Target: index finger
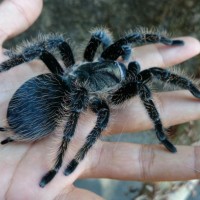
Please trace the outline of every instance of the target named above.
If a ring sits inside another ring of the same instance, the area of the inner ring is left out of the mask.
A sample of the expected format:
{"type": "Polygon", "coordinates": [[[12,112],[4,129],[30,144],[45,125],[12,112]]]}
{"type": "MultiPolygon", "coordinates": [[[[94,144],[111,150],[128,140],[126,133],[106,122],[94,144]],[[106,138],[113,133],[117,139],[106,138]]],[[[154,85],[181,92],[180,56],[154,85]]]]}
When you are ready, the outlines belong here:
{"type": "Polygon", "coordinates": [[[176,38],[176,39],[185,41],[183,46],[168,46],[161,44],[154,44],[137,47],[134,50],[132,59],[138,61],[141,66],[142,70],[147,68],[154,67],[160,67],[164,68],[172,66],[178,64],[187,60],[195,56],[200,53],[200,42],[196,39],[192,37],[179,37],[181,38],[176,38]]]}

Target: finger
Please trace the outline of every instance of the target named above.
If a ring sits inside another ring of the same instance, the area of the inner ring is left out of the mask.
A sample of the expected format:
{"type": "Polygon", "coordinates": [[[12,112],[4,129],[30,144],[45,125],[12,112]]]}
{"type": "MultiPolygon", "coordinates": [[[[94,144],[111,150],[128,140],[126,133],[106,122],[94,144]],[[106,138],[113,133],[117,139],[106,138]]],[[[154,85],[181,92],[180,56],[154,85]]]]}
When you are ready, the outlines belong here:
{"type": "Polygon", "coordinates": [[[42,0],[28,0],[30,1],[24,0],[4,0],[0,5],[0,41],[1,45],[6,39],[13,37],[27,29],[37,18],[41,12],[43,3],[42,0]]]}
{"type": "Polygon", "coordinates": [[[53,183],[48,185],[44,188],[41,188],[39,185],[41,178],[45,173],[48,168],[49,160],[51,159],[48,152],[49,148],[47,146],[50,140],[48,139],[43,141],[43,140],[33,144],[31,146],[24,156],[20,161],[12,177],[12,181],[11,181],[6,194],[7,199],[27,199],[27,195],[31,199],[54,199],[62,190],[65,185],[70,189],[72,184],[72,180],[67,180],[61,171],[58,177],[57,175],[52,182],[53,183]],[[16,198],[16,193],[20,194],[16,198]],[[63,182],[66,183],[67,184],[63,184],[63,182]],[[61,180],[60,182],[59,177],[61,180]]]}
{"type": "MultiPolygon", "coordinates": [[[[164,92],[156,94],[153,97],[156,107],[157,108],[164,126],[166,127],[182,123],[193,120],[200,119],[200,104],[199,99],[192,96],[192,94],[187,91],[173,91],[171,92],[164,92]]],[[[108,129],[109,134],[125,132],[133,132],[147,130],[153,128],[153,124],[148,115],[143,105],[138,98],[133,98],[124,106],[119,109],[112,109],[112,120],[110,120],[110,125],[108,129]]]]}
{"type": "MultiPolygon", "coordinates": [[[[21,145],[13,144],[12,145],[4,146],[0,145],[0,162],[1,180],[0,195],[0,199],[6,199],[5,196],[8,188],[12,181],[13,175],[16,169],[18,164],[23,157],[26,153],[29,147],[29,145],[25,144],[19,144],[21,145]]],[[[3,140],[3,137],[0,139],[3,140]]],[[[4,138],[5,140],[5,136],[4,134],[4,138]]],[[[1,134],[2,136],[2,133],[1,134]]]]}
{"type": "Polygon", "coordinates": [[[200,147],[177,146],[178,153],[173,154],[167,151],[163,146],[159,145],[144,145],[124,143],[105,143],[102,147],[99,161],[91,169],[84,177],[91,178],[105,178],[129,180],[148,181],[169,181],[197,179],[200,177],[200,158],[199,160],[200,147]]]}
{"type": "Polygon", "coordinates": [[[103,198],[99,196],[92,192],[88,191],[84,189],[75,188],[75,186],[73,189],[69,190],[69,188],[65,188],[55,199],[62,200],[75,200],[79,199],[84,200],[103,200],[103,198]]]}
{"type": "MultiPolygon", "coordinates": [[[[26,197],[37,199],[55,199],[59,195],[63,196],[69,195],[70,199],[83,199],[81,198],[74,198],[79,194],[84,194],[95,199],[102,199],[94,194],[86,191],[72,188],[72,184],[88,165],[88,162],[83,162],[83,165],[78,167],[76,171],[69,176],[65,177],[63,173],[67,163],[75,156],[70,152],[77,152],[81,145],[71,142],[72,146],[69,147],[73,149],[67,152],[66,159],[62,167],[52,181],[43,188],[40,187],[39,184],[43,175],[52,167],[58,146],[56,146],[56,139],[55,134],[53,137],[49,137],[36,143],[33,143],[24,156],[19,162],[10,182],[9,188],[6,193],[8,199],[16,199],[14,200],[22,199],[26,199],[26,197]],[[15,197],[17,192],[19,195],[15,197]],[[54,140],[52,143],[52,139],[54,140]],[[53,148],[50,147],[53,146],[53,148]]],[[[79,138],[80,134],[77,134],[77,139],[75,135],[75,142],[79,138]]],[[[82,132],[88,132],[88,127],[82,132]]],[[[84,142],[83,138],[79,142],[83,140],[84,142]]]]}
{"type": "Polygon", "coordinates": [[[133,54],[133,60],[135,60],[139,62],[141,66],[142,70],[146,68],[157,66],[158,67],[163,67],[163,68],[175,65],[184,61],[200,53],[200,43],[197,39],[190,37],[182,37],[180,38],[176,38],[184,41],[184,45],[182,46],[168,46],[161,44],[157,44],[147,45],[135,48],[133,54]]]}

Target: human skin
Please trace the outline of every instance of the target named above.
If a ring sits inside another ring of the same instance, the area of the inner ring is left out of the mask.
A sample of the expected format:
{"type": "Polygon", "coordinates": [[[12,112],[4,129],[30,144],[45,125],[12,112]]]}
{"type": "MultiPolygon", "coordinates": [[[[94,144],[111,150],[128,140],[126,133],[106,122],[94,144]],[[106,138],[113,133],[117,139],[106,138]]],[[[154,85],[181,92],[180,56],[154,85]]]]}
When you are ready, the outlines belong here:
{"type": "MultiPolygon", "coordinates": [[[[0,146],[0,170],[1,174],[0,183],[0,199],[12,199],[16,200],[31,199],[45,199],[49,200],[58,198],[71,200],[76,199],[101,199],[103,198],[89,191],[77,188],[73,186],[73,182],[79,178],[105,178],[125,180],[156,181],[164,181],[187,180],[199,178],[200,161],[198,157],[200,153],[200,148],[192,146],[177,146],[178,152],[174,154],[170,153],[161,145],[148,145],[125,143],[118,143],[98,141],[78,167],[73,174],[67,177],[63,175],[64,168],[70,160],[70,156],[65,159],[63,166],[56,177],[43,189],[38,185],[41,178],[49,169],[49,144],[51,144],[52,137],[50,137],[34,143],[14,143],[3,146],[0,146]]],[[[0,5],[0,60],[1,62],[7,59],[3,54],[3,43],[7,40],[26,30],[36,19],[39,15],[42,9],[42,0],[5,0],[0,5]],[[18,19],[17,23],[14,22],[18,19]]],[[[136,60],[141,64],[142,70],[154,66],[165,68],[178,64],[200,53],[200,44],[198,40],[190,37],[180,37],[186,44],[183,46],[171,47],[160,44],[136,47],[134,51],[134,60],[136,60]]],[[[169,126],[200,118],[200,100],[196,99],[187,91],[174,91],[161,93],[154,95],[155,100],[164,125],[169,126]]],[[[116,134],[128,132],[133,132],[151,129],[153,126],[138,98],[134,98],[126,106],[111,111],[111,119],[107,130],[102,134],[116,134]]],[[[8,103],[16,89],[29,78],[48,71],[44,65],[38,61],[24,64],[0,75],[0,118],[1,126],[6,125],[6,114],[8,103]]],[[[73,148],[79,148],[79,137],[85,136],[92,127],[96,117],[90,113],[81,115],[81,122],[78,126],[73,144],[73,148]]],[[[6,136],[2,134],[0,137],[1,141],[6,136]]]]}

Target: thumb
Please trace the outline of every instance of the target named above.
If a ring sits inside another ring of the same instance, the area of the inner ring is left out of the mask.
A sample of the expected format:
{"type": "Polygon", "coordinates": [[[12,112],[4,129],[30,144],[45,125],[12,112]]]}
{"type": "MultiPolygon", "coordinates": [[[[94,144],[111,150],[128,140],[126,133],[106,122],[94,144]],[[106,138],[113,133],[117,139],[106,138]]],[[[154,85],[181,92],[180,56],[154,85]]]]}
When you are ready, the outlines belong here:
{"type": "Polygon", "coordinates": [[[0,44],[2,45],[4,41],[10,38],[15,36],[30,27],[40,14],[42,9],[43,3],[43,1],[41,0],[4,0],[0,5],[0,44]]]}

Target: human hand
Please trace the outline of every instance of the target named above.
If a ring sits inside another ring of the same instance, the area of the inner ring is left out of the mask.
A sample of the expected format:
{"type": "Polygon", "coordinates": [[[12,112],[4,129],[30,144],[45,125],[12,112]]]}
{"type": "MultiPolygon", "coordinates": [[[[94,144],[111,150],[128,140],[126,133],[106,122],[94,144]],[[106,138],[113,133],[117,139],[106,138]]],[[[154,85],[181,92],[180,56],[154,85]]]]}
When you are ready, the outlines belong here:
{"type": "MultiPolygon", "coordinates": [[[[156,181],[188,180],[198,178],[198,170],[200,163],[198,157],[200,150],[198,147],[177,146],[178,153],[172,154],[165,149],[162,145],[144,145],[124,143],[111,143],[98,141],[78,167],[73,174],[67,177],[63,175],[63,168],[59,171],[58,175],[43,189],[39,187],[39,182],[41,178],[49,169],[49,147],[52,143],[53,137],[48,138],[31,144],[17,143],[0,146],[0,170],[1,174],[0,185],[0,199],[55,199],[62,196],[62,199],[102,199],[102,198],[86,190],[78,189],[73,186],[73,182],[79,178],[107,178],[127,180],[156,181]]],[[[134,55],[134,59],[140,63],[143,69],[153,66],[158,66],[163,68],[175,65],[188,59],[200,52],[200,45],[198,41],[189,37],[179,38],[185,41],[185,45],[181,47],[170,47],[159,44],[155,45],[151,45],[135,48],[134,55]]],[[[32,0],[32,1],[19,0],[17,1],[5,1],[0,6],[0,39],[1,45],[6,40],[14,36],[28,28],[37,17],[40,12],[42,5],[41,1],[32,0]],[[18,23],[14,23],[17,18],[18,23]]],[[[169,126],[188,121],[198,119],[200,115],[200,109],[199,100],[195,98],[187,91],[176,91],[172,92],[165,92],[154,97],[159,99],[159,110],[163,122],[165,126],[169,126]]],[[[19,88],[21,84],[30,78],[39,74],[47,72],[46,68],[40,61],[32,61],[34,62],[24,64],[4,73],[0,74],[0,91],[1,95],[0,100],[0,117],[1,125],[4,125],[8,103],[15,90],[19,88]]],[[[114,134],[124,132],[131,132],[144,130],[152,128],[152,124],[144,110],[138,99],[134,98],[127,106],[116,110],[112,110],[113,121],[109,126],[108,130],[109,134],[114,134]]],[[[92,127],[95,119],[91,113],[86,113],[81,116],[80,123],[75,137],[72,143],[72,149],[81,147],[79,143],[92,127]]],[[[70,155],[67,154],[63,167],[70,161],[70,155]]],[[[3,55],[1,46],[1,62],[7,58],[3,55]]],[[[1,139],[6,137],[2,134],[1,139]]]]}

